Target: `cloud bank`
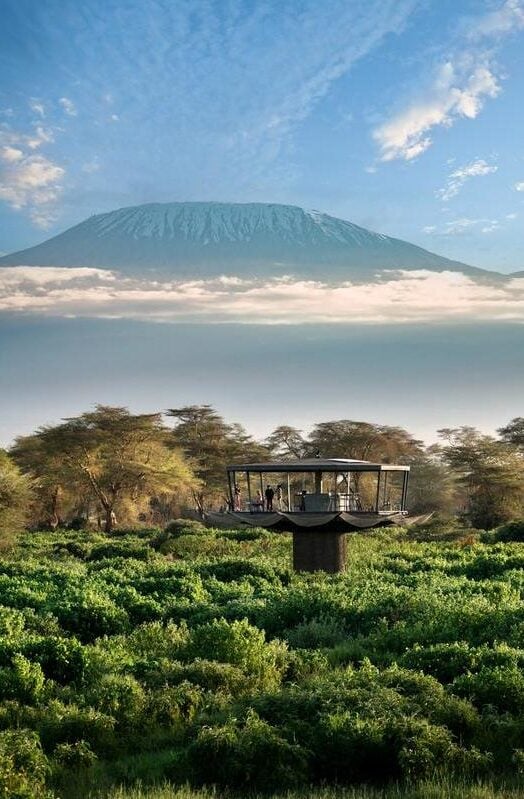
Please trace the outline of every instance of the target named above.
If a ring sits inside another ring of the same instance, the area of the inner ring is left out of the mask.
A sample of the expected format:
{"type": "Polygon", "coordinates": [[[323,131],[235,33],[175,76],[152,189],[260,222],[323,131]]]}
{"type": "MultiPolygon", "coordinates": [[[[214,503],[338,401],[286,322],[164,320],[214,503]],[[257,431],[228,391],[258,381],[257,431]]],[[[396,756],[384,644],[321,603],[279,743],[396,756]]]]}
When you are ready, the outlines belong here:
{"type": "Polygon", "coordinates": [[[476,282],[463,274],[450,272],[408,271],[384,272],[368,283],[330,283],[286,277],[268,280],[245,280],[231,275],[212,280],[164,281],[127,278],[117,272],[88,268],[20,267],[0,268],[0,312],[7,314],[25,314],[62,317],[120,318],[169,323],[181,322],[265,324],[298,324],[317,323],[330,324],[464,322],[524,322],[524,278],[515,278],[492,285],[476,282]]]}

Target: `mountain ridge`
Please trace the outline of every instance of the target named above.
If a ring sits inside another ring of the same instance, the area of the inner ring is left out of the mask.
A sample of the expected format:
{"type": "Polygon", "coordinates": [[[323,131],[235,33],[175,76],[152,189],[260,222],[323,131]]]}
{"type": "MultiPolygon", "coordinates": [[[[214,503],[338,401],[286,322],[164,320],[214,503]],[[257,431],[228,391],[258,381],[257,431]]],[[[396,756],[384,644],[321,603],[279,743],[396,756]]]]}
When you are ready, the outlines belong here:
{"type": "Polygon", "coordinates": [[[443,271],[448,270],[478,277],[495,277],[499,274],[450,260],[405,241],[368,230],[351,222],[317,211],[290,205],[267,203],[175,202],[130,206],[93,216],[36,246],[0,257],[0,265],[69,266],[86,266],[119,270],[128,274],[158,273],[176,278],[209,277],[225,274],[276,276],[290,274],[314,278],[361,279],[379,270],[395,269],[443,271]]]}

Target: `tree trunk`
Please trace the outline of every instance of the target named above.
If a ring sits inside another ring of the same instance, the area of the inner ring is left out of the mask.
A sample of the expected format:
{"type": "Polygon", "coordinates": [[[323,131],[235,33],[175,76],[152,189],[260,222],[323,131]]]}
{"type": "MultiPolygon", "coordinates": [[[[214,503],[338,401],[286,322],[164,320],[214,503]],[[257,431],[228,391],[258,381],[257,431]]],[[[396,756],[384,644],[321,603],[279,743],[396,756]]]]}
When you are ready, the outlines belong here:
{"type": "Polygon", "coordinates": [[[114,512],[112,507],[104,507],[105,513],[104,531],[108,534],[112,532],[116,520],[114,512]]]}

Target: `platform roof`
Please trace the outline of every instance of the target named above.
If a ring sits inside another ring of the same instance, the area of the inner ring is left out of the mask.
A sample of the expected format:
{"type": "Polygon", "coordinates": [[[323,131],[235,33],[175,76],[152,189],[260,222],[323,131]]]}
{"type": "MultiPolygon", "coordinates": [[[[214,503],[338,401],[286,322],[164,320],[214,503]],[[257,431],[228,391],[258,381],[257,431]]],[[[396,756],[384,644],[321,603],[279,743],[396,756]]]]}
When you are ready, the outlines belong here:
{"type": "Polygon", "coordinates": [[[227,472],[280,473],[324,472],[339,473],[360,471],[365,472],[400,471],[406,472],[410,470],[410,466],[390,464],[383,464],[353,459],[333,459],[312,458],[290,461],[274,461],[263,463],[254,463],[232,464],[227,466],[227,472]]]}

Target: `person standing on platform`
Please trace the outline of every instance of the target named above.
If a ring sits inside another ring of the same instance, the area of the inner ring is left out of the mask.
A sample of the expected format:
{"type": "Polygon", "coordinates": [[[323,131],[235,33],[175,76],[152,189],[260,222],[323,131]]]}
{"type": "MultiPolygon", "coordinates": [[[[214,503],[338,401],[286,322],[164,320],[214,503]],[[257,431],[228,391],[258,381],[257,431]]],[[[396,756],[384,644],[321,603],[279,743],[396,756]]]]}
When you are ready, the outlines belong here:
{"type": "Polygon", "coordinates": [[[241,511],[241,490],[238,484],[235,484],[234,489],[234,510],[237,511],[241,511]]]}
{"type": "Polygon", "coordinates": [[[266,512],[273,512],[273,500],[275,492],[273,488],[269,484],[265,490],[266,506],[266,512]]]}

